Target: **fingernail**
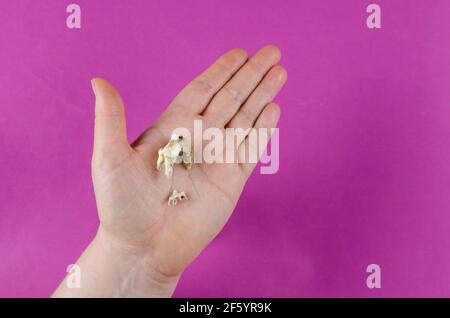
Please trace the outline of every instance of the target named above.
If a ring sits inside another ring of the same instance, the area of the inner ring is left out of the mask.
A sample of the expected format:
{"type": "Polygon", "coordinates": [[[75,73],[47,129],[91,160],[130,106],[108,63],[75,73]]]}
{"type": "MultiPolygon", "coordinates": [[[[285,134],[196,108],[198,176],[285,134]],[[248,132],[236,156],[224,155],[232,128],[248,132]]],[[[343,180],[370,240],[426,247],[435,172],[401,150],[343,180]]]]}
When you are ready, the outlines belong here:
{"type": "Polygon", "coordinates": [[[94,96],[96,94],[95,79],[92,79],[91,82],[92,89],[94,93],[94,96]]]}

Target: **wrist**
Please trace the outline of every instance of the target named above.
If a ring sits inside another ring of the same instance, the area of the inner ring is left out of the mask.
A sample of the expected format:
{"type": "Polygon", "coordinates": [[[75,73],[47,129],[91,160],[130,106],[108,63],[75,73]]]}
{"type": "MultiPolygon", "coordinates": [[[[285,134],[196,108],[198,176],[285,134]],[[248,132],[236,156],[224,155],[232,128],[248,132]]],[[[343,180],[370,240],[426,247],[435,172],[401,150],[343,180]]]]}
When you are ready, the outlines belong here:
{"type": "Polygon", "coordinates": [[[180,275],[167,275],[157,270],[157,265],[152,258],[150,253],[125,244],[115,239],[100,227],[94,239],[85,250],[77,262],[80,272],[80,284],[76,287],[71,287],[68,283],[70,279],[69,274],[60,285],[53,295],[53,297],[91,297],[95,298],[104,297],[169,297],[173,294],[180,275]]]}
{"type": "Polygon", "coordinates": [[[115,297],[168,297],[172,296],[180,276],[181,275],[168,275],[158,270],[158,266],[148,250],[131,246],[118,240],[107,232],[100,226],[95,238],[91,244],[93,249],[105,259],[111,271],[111,274],[114,278],[114,284],[113,293],[115,297]]]}

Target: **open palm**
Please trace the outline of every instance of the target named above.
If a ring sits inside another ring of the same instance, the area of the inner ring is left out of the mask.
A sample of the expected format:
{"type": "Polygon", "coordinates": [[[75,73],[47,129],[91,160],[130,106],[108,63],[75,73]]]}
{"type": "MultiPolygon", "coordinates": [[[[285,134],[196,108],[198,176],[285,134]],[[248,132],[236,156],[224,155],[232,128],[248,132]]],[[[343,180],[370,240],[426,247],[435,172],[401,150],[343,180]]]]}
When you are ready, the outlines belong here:
{"type": "MultiPolygon", "coordinates": [[[[130,145],[127,140],[124,107],[119,94],[111,84],[99,78],[92,80],[96,98],[96,111],[94,149],[92,164],[95,193],[102,229],[118,242],[148,254],[159,271],[168,275],[178,275],[221,230],[230,216],[246,182],[255,165],[250,163],[195,163],[189,171],[180,165],[175,165],[173,176],[169,178],[156,169],[158,150],[167,143],[174,128],[185,127],[192,131],[194,119],[202,119],[203,129],[210,127],[227,128],[275,127],[279,117],[279,107],[271,102],[286,81],[286,71],[278,64],[281,53],[275,46],[265,46],[249,60],[244,50],[235,49],[226,53],[180,92],[162,115],[135,141],[130,145]],[[168,206],[167,199],[173,189],[185,191],[190,199],[183,201],[176,206],[168,206]]],[[[246,146],[244,141],[239,147],[246,146]]]]}

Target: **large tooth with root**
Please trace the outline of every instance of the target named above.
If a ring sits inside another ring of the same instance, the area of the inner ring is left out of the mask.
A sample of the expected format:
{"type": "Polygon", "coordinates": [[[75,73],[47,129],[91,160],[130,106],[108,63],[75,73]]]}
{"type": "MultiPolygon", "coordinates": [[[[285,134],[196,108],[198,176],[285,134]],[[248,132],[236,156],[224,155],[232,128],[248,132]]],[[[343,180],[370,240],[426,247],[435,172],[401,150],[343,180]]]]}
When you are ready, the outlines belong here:
{"type": "Polygon", "coordinates": [[[172,134],[171,138],[167,145],[162,148],[158,149],[157,170],[161,171],[163,164],[166,177],[171,177],[173,173],[173,168],[174,164],[178,164],[182,163],[189,170],[192,166],[191,146],[189,141],[184,138],[180,135],[172,134]]]}

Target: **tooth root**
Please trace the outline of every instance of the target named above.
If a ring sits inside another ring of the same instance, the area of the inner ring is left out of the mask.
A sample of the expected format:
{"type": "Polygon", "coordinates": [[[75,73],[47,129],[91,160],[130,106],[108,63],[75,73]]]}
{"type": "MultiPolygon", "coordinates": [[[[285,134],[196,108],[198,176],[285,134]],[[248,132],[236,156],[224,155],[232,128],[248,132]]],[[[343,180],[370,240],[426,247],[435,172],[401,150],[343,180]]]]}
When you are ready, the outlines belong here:
{"type": "Polygon", "coordinates": [[[164,160],[163,149],[161,149],[163,148],[159,149],[158,153],[157,166],[157,170],[160,171],[161,169],[161,167],[164,162],[164,160]]]}

